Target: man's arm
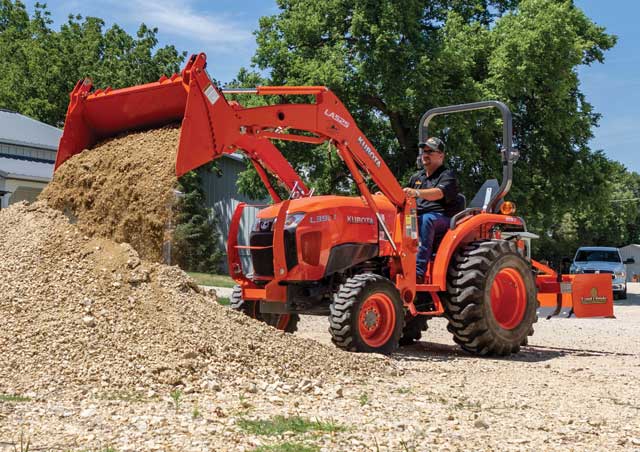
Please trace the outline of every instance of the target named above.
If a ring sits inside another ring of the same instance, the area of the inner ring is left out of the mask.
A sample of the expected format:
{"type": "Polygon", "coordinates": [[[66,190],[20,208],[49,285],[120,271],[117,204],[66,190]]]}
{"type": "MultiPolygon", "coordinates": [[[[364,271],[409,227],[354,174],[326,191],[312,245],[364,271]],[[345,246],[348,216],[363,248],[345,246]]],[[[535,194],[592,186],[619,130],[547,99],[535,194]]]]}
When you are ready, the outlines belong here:
{"type": "Polygon", "coordinates": [[[412,197],[418,199],[420,198],[432,201],[438,200],[444,197],[444,193],[441,189],[437,188],[420,189],[415,186],[415,182],[418,176],[414,175],[409,179],[409,186],[403,189],[407,197],[412,197]]]}
{"type": "Polygon", "coordinates": [[[419,189],[407,187],[403,189],[405,193],[408,197],[420,198],[425,199],[431,201],[435,201],[444,198],[444,193],[442,189],[438,188],[419,189]]]}

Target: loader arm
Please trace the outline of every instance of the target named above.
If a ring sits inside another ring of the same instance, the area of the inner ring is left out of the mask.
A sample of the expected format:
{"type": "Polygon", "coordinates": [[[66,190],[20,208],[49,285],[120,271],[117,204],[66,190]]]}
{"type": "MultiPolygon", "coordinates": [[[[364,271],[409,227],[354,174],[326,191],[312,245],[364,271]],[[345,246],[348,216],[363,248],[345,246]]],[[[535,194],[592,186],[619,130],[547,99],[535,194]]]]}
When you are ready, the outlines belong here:
{"type": "Polygon", "coordinates": [[[92,91],[91,80],[79,81],[70,95],[70,100],[55,166],[56,170],[69,158],[101,140],[124,132],[160,126],[182,120],[182,125],[176,163],[176,175],[180,176],[225,154],[241,151],[275,176],[290,190],[297,189],[301,195],[308,195],[309,190],[289,163],[270,140],[275,139],[296,141],[317,144],[330,141],[344,153],[350,154],[359,167],[369,174],[381,190],[399,210],[406,204],[406,198],[398,182],[374,147],[358,127],[343,103],[328,88],[321,86],[269,86],[250,89],[237,89],[221,90],[212,81],[206,71],[206,56],[202,53],[190,57],[181,74],[162,78],[157,82],[116,90],[109,88],[92,91]],[[246,108],[225,98],[224,93],[268,95],[312,95],[317,102],[309,104],[283,104],[260,107],[246,108]],[[287,133],[289,130],[312,132],[314,136],[287,133]]]}
{"type": "Polygon", "coordinates": [[[415,214],[415,200],[407,198],[395,177],[373,145],[359,128],[343,103],[325,86],[263,86],[255,88],[220,90],[206,72],[206,56],[202,53],[190,57],[180,76],[164,77],[155,83],[117,90],[108,89],[91,93],[91,82],[79,82],[72,93],[56,167],[75,154],[103,139],[124,131],[160,126],[183,118],[176,161],[176,175],[180,176],[223,155],[240,151],[248,156],[275,202],[280,201],[265,172],[273,174],[289,189],[292,198],[310,195],[309,189],[271,140],[285,140],[316,144],[329,142],[335,146],[352,175],[363,197],[363,201],[375,214],[393,253],[391,277],[395,279],[404,300],[411,301],[415,293],[415,254],[418,242],[408,225],[415,214]],[[287,96],[312,96],[315,103],[286,103],[257,107],[244,107],[238,103],[227,101],[224,93],[287,96]],[[366,184],[362,172],[367,173],[396,209],[393,236],[366,184]]]}
{"type": "Polygon", "coordinates": [[[190,74],[187,110],[190,114],[184,117],[177,167],[178,175],[223,153],[242,149],[255,159],[261,161],[268,170],[281,178],[285,160],[278,150],[271,144],[269,140],[282,140],[316,144],[330,142],[338,149],[338,153],[351,173],[365,203],[375,214],[387,240],[393,250],[391,277],[395,279],[404,300],[411,301],[415,294],[415,255],[418,243],[417,238],[407,226],[407,219],[415,216],[415,200],[407,198],[401,186],[376,149],[359,128],[343,103],[325,86],[262,86],[250,89],[219,90],[205,72],[206,59],[201,53],[193,61],[190,74]],[[235,102],[229,103],[225,97],[225,92],[232,94],[247,94],[267,96],[313,96],[314,103],[283,103],[274,105],[246,108],[235,102]],[[392,234],[365,182],[362,172],[368,174],[381,191],[396,208],[395,227],[392,234]]]}
{"type": "Polygon", "coordinates": [[[342,102],[328,88],[321,86],[263,86],[253,89],[221,90],[213,84],[204,69],[206,62],[204,55],[200,53],[193,63],[186,111],[193,109],[193,115],[185,116],[179,152],[184,152],[184,156],[179,155],[177,160],[185,162],[177,170],[178,174],[189,170],[192,166],[210,158],[212,148],[214,155],[241,149],[251,152],[268,166],[272,166],[276,176],[282,177],[280,167],[275,164],[282,156],[274,147],[259,147],[258,142],[273,139],[295,141],[317,144],[331,140],[339,149],[350,154],[360,167],[367,172],[386,196],[400,209],[405,205],[406,197],[395,177],[374,147],[359,128],[342,102]],[[225,92],[236,94],[278,95],[283,96],[310,95],[315,97],[316,102],[309,104],[297,103],[245,108],[228,102],[224,96],[225,92]],[[191,135],[206,135],[203,131],[210,132],[208,139],[196,140],[201,144],[197,149],[191,135]],[[304,131],[312,133],[316,136],[300,135],[288,131],[304,131]],[[246,143],[254,143],[254,150],[248,150],[246,143]],[[195,109],[201,110],[196,115],[195,109]],[[193,145],[186,146],[187,141],[193,145]]]}

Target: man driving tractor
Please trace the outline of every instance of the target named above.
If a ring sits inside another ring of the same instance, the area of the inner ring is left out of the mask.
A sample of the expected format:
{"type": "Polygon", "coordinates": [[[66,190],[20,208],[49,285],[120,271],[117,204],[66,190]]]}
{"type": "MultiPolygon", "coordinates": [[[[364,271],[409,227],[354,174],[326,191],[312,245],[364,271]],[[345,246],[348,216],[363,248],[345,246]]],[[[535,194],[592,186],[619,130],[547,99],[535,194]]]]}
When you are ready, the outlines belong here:
{"type": "Polygon", "coordinates": [[[444,165],[445,151],[445,143],[437,137],[432,137],[419,144],[419,160],[424,168],[412,176],[409,182],[409,187],[403,188],[407,196],[416,198],[420,244],[417,256],[417,283],[423,283],[427,264],[431,257],[435,235],[444,233],[448,228],[451,216],[456,213],[458,189],[457,181],[454,173],[444,165]]]}

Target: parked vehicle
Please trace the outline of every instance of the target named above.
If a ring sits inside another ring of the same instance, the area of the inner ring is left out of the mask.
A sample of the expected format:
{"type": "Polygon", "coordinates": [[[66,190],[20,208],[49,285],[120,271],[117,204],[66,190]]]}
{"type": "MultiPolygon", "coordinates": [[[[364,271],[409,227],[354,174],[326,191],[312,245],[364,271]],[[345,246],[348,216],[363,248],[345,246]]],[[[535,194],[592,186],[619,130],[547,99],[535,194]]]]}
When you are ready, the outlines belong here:
{"type": "Polygon", "coordinates": [[[622,299],[626,298],[627,289],[626,280],[626,269],[625,264],[631,264],[636,262],[631,257],[624,262],[617,247],[580,247],[577,251],[570,269],[571,274],[594,273],[608,273],[612,275],[612,284],[615,299],[622,299]]]}

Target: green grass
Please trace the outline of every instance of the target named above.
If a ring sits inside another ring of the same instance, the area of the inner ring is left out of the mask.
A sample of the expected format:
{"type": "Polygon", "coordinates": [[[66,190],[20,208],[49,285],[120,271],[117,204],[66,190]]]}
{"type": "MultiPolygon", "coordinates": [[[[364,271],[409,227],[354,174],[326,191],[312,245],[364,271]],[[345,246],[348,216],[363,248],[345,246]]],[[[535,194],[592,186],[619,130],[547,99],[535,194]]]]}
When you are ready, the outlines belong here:
{"type": "Polygon", "coordinates": [[[278,415],[266,420],[251,420],[242,418],[238,420],[237,425],[241,428],[249,433],[268,436],[281,434],[284,432],[305,433],[310,431],[317,432],[336,432],[346,430],[345,427],[330,421],[310,420],[296,416],[288,417],[278,415]]]}
{"type": "Polygon", "coordinates": [[[229,306],[230,302],[229,298],[219,297],[217,299],[218,304],[225,306],[229,306]]]}
{"type": "Polygon", "coordinates": [[[28,402],[32,400],[28,397],[20,396],[18,395],[0,394],[0,402],[16,402],[14,403],[23,402],[28,402]]]}
{"type": "Polygon", "coordinates": [[[319,452],[320,448],[317,446],[309,446],[298,443],[286,442],[281,444],[266,446],[261,446],[255,449],[254,448],[254,452],[319,452]]]}
{"type": "Polygon", "coordinates": [[[181,392],[178,388],[170,393],[170,396],[174,403],[174,406],[177,413],[178,409],[179,411],[182,394],[182,390],[181,392]]]}
{"type": "Polygon", "coordinates": [[[193,419],[197,419],[201,417],[202,415],[199,408],[199,404],[197,403],[196,403],[193,408],[192,411],[192,417],[193,419]]]}
{"type": "Polygon", "coordinates": [[[188,275],[195,280],[198,285],[211,286],[231,288],[235,286],[236,282],[230,277],[226,275],[209,274],[205,273],[191,272],[187,272],[188,275]]]}

